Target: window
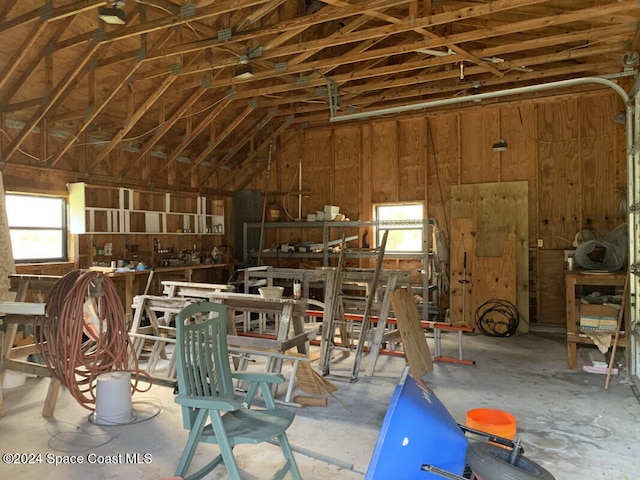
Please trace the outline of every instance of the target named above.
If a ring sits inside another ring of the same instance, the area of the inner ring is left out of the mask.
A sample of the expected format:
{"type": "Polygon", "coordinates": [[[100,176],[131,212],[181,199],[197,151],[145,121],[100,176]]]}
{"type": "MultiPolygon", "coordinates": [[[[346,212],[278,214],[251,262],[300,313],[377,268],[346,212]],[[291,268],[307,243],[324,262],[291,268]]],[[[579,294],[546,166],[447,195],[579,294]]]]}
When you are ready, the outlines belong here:
{"type": "Polygon", "coordinates": [[[419,252],[423,250],[423,205],[420,203],[412,203],[410,204],[381,204],[375,206],[375,219],[379,222],[376,231],[376,247],[380,245],[385,229],[389,230],[385,252],[419,252]]]}
{"type": "Polygon", "coordinates": [[[68,234],[66,224],[66,202],[64,198],[58,197],[37,196],[22,194],[6,194],[6,209],[14,260],[20,262],[68,261],[68,234]]]}

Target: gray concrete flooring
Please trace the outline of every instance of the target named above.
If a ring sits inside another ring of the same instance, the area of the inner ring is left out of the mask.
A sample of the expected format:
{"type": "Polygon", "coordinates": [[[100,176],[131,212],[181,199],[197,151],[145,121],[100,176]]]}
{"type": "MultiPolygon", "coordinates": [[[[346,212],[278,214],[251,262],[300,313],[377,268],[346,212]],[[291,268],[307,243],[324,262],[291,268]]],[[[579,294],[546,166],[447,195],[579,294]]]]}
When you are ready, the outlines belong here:
{"type": "MultiPolygon", "coordinates": [[[[465,357],[477,361],[473,366],[438,362],[424,379],[458,422],[464,424],[468,410],[476,408],[495,408],[511,412],[517,419],[517,429],[527,456],[546,468],[559,480],[628,480],[640,478],[640,404],[635,383],[622,373],[614,377],[608,390],[603,390],[605,376],[566,369],[566,346],[561,335],[534,333],[511,338],[491,338],[479,335],[464,336],[465,357]]],[[[173,401],[172,387],[155,384],[150,391],[133,395],[133,407],[139,420],[135,423],[121,426],[101,426],[89,421],[90,412],[79,406],[64,389],[60,394],[54,417],[42,418],[41,413],[48,383],[46,379],[28,378],[24,386],[5,390],[5,415],[0,420],[0,452],[5,453],[41,454],[41,464],[0,464],[0,479],[69,478],[106,479],[164,479],[172,476],[187,435],[182,426],[179,408],[173,401]],[[131,453],[147,454],[148,463],[129,464],[88,463],[110,457],[117,459],[131,453]],[[63,456],[75,456],[84,462],[80,465],[52,465],[51,461],[63,456]]],[[[364,479],[391,396],[405,366],[404,358],[383,355],[372,378],[361,374],[358,382],[352,384],[345,379],[353,357],[332,363],[329,379],[338,387],[337,400],[330,397],[328,406],[295,408],[296,418],[288,434],[305,480],[346,479],[364,479]]],[[[277,447],[266,444],[259,446],[238,446],[235,451],[244,477],[248,479],[267,479],[281,459],[277,447]]],[[[457,354],[457,334],[443,334],[443,354],[457,354]]],[[[203,444],[194,460],[194,465],[203,465],[217,449],[203,444]]],[[[219,467],[208,478],[227,479],[224,467],[219,467]]],[[[588,348],[582,348],[579,353],[583,364],[588,348]]],[[[400,464],[397,478],[405,478],[400,464]]]]}

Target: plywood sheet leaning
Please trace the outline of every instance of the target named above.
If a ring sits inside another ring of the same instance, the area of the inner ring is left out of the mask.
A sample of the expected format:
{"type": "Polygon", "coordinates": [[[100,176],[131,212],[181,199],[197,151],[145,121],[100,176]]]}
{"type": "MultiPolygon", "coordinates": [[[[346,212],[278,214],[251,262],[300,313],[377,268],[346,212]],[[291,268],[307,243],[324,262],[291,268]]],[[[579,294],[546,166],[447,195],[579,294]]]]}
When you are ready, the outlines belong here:
{"type": "Polygon", "coordinates": [[[396,316],[397,326],[400,333],[406,358],[409,365],[409,373],[414,379],[419,380],[427,373],[433,369],[433,363],[429,348],[421,325],[419,313],[412,294],[407,288],[400,288],[390,292],[391,303],[396,316]]]}
{"type": "Polygon", "coordinates": [[[474,212],[475,196],[476,190],[472,188],[462,188],[453,185],[452,190],[451,213],[452,211],[451,226],[450,257],[450,306],[452,323],[472,325],[471,312],[469,305],[469,300],[471,293],[473,273],[473,252],[475,252],[475,241],[476,233],[475,229],[474,212]]]}
{"type": "Polygon", "coordinates": [[[452,288],[451,301],[452,321],[468,323],[474,326],[474,313],[479,306],[491,299],[507,300],[517,306],[521,316],[518,333],[528,332],[529,272],[528,241],[528,200],[527,181],[463,185],[452,188],[451,282],[452,288]]]}

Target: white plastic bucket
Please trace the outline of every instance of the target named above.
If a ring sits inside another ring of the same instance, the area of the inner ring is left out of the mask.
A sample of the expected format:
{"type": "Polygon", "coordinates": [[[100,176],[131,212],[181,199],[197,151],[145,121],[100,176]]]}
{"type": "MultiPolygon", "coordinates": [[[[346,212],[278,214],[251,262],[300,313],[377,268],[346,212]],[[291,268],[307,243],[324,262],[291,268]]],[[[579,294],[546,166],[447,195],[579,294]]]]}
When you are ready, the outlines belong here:
{"type": "MultiPolygon", "coordinates": [[[[10,389],[20,387],[26,383],[26,373],[9,370],[4,370],[4,377],[2,383],[2,389],[10,389]]],[[[28,356],[21,358],[16,358],[16,360],[23,361],[27,361],[28,356]]]]}
{"type": "Polygon", "coordinates": [[[114,371],[99,375],[97,378],[96,389],[96,405],[94,421],[96,424],[107,425],[111,425],[126,424],[132,422],[134,418],[131,399],[131,376],[130,372],[114,371]]]}

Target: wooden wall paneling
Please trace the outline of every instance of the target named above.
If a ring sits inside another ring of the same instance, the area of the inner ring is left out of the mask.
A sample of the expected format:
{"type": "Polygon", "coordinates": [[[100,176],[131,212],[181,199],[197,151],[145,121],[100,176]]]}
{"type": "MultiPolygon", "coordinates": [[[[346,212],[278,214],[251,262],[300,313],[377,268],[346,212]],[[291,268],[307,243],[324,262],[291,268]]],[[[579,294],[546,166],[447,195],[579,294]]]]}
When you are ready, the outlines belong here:
{"type": "Polygon", "coordinates": [[[528,181],[528,218],[530,226],[528,244],[533,247],[537,244],[538,208],[538,163],[537,118],[536,104],[529,102],[523,102],[517,105],[510,105],[500,109],[500,119],[502,138],[508,143],[508,151],[500,153],[501,161],[501,179],[506,182],[524,180],[528,181]]]}
{"type": "Polygon", "coordinates": [[[500,109],[488,107],[461,111],[460,116],[461,164],[460,171],[462,184],[494,182],[500,180],[500,154],[492,150],[492,145],[500,139],[500,109]]]}
{"type": "MultiPolygon", "coordinates": [[[[633,200],[629,201],[630,195],[627,191],[627,153],[626,144],[627,140],[626,129],[626,121],[633,121],[625,119],[625,123],[613,123],[614,142],[612,158],[609,160],[613,162],[615,173],[615,184],[623,188],[629,205],[633,200]]],[[[616,114],[620,112],[626,112],[626,107],[618,95],[612,92],[611,95],[615,98],[616,114]]]]}
{"type": "Polygon", "coordinates": [[[459,128],[458,123],[459,118],[457,114],[427,117],[426,131],[427,153],[426,169],[427,173],[427,216],[436,220],[440,230],[444,232],[448,240],[450,235],[450,229],[449,220],[452,216],[450,199],[452,198],[451,187],[458,183],[458,167],[460,153],[458,147],[459,128]]]}
{"type": "Polygon", "coordinates": [[[276,155],[279,175],[279,190],[283,193],[281,197],[280,202],[283,208],[283,221],[306,220],[306,213],[304,210],[304,203],[302,205],[303,210],[299,214],[299,199],[304,202],[304,198],[298,196],[300,189],[299,185],[300,176],[304,174],[301,165],[302,161],[299,141],[296,141],[299,135],[292,135],[290,131],[288,135],[281,135],[278,140],[278,150],[276,155]]]}
{"type": "Polygon", "coordinates": [[[333,129],[334,175],[334,186],[333,205],[339,206],[341,212],[351,219],[358,219],[359,207],[361,195],[362,176],[361,171],[361,157],[362,151],[361,147],[360,128],[357,124],[333,129]]]}
{"type": "MultiPolygon", "coordinates": [[[[360,186],[361,192],[358,216],[350,219],[365,221],[373,219],[372,202],[372,190],[373,192],[371,169],[372,171],[372,152],[373,146],[371,138],[372,136],[372,130],[371,123],[360,124],[361,154],[361,175],[360,186]]],[[[364,248],[365,245],[373,246],[374,233],[373,228],[369,228],[362,232],[363,238],[360,239],[359,246],[364,248]],[[366,230],[366,240],[364,236],[366,230]]],[[[359,259],[359,268],[375,268],[375,259],[359,259]]]]}
{"type": "MultiPolygon", "coordinates": [[[[360,126],[361,130],[361,147],[362,151],[361,158],[361,196],[359,210],[359,214],[357,218],[352,218],[352,220],[360,220],[364,221],[373,219],[372,204],[373,193],[372,178],[372,152],[373,148],[372,135],[372,128],[370,122],[360,126]]],[[[369,233],[369,239],[373,238],[371,230],[369,233]]]]}
{"type": "Polygon", "coordinates": [[[616,103],[614,97],[610,95],[598,95],[596,96],[584,96],[580,101],[580,142],[582,205],[583,228],[590,230],[598,236],[602,236],[611,231],[624,220],[618,214],[619,189],[625,185],[616,185],[616,169],[612,167],[611,160],[616,157],[613,144],[614,136],[614,119],[616,112],[616,103]]]}
{"type": "Polygon", "coordinates": [[[564,254],[563,250],[538,250],[538,263],[539,267],[538,282],[538,316],[536,320],[537,325],[566,327],[565,300],[564,261],[564,254]]]}
{"type": "MultiPolygon", "coordinates": [[[[270,181],[270,188],[278,194],[269,196],[269,203],[274,202],[281,206],[281,213],[280,222],[298,221],[298,202],[300,159],[300,151],[298,142],[290,141],[290,136],[280,136],[278,140],[274,140],[272,158],[272,170],[271,175],[275,177],[276,183],[270,181]]],[[[267,229],[264,237],[270,241],[264,245],[279,245],[285,243],[295,244],[305,240],[304,230],[296,229],[267,229]]],[[[306,214],[303,210],[302,219],[306,222],[306,214]]],[[[302,174],[304,178],[304,166],[302,174]]]]}
{"type": "Polygon", "coordinates": [[[387,202],[397,202],[399,197],[398,186],[398,127],[397,123],[394,119],[393,121],[372,122],[371,149],[371,169],[372,191],[372,202],[376,203],[387,202]]]}
{"type": "Polygon", "coordinates": [[[415,118],[398,122],[398,161],[399,201],[426,201],[426,160],[425,156],[426,152],[426,139],[425,118],[415,118]]]}
{"type": "Polygon", "coordinates": [[[452,323],[465,322],[472,326],[472,313],[469,308],[469,300],[471,292],[473,273],[473,253],[475,249],[475,240],[476,236],[474,214],[475,190],[471,188],[464,188],[464,186],[452,186],[451,191],[451,229],[450,252],[450,317],[452,323]]]}
{"type": "Polygon", "coordinates": [[[307,205],[307,213],[314,213],[318,210],[323,210],[325,204],[331,204],[332,194],[332,164],[333,166],[332,131],[330,128],[319,128],[305,131],[304,149],[303,158],[303,190],[309,192],[309,197],[307,205]]]}
{"type": "Polygon", "coordinates": [[[539,144],[539,236],[543,241],[543,249],[563,249],[570,245],[582,224],[581,211],[579,142],[578,107],[576,99],[568,99],[564,102],[554,102],[542,103],[538,106],[539,144]]]}

